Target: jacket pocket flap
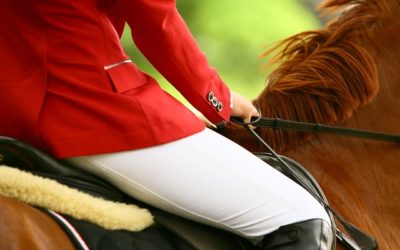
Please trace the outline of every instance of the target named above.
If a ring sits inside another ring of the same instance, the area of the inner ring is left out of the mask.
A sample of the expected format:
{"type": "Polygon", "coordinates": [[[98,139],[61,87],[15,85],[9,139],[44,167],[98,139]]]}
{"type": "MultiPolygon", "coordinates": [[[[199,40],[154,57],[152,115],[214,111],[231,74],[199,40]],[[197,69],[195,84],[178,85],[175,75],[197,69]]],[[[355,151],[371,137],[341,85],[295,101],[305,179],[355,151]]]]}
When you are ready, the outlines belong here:
{"type": "Polygon", "coordinates": [[[107,73],[113,85],[114,89],[117,93],[123,93],[141,86],[146,85],[147,81],[146,75],[142,72],[131,62],[127,62],[125,63],[121,63],[115,66],[111,67],[105,67],[107,73]]]}

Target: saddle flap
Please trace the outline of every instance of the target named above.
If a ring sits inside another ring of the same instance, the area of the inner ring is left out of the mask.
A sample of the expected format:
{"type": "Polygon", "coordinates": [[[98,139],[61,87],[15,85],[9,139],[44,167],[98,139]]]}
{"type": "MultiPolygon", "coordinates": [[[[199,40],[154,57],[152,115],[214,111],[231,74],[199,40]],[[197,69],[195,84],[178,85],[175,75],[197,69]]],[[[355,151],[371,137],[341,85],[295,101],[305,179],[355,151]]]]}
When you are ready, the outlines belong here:
{"type": "Polygon", "coordinates": [[[204,249],[211,250],[248,250],[257,249],[250,242],[225,231],[202,224],[191,221],[160,211],[152,211],[155,217],[156,222],[170,231],[176,234],[180,238],[191,244],[196,249],[200,250],[204,249]]]}

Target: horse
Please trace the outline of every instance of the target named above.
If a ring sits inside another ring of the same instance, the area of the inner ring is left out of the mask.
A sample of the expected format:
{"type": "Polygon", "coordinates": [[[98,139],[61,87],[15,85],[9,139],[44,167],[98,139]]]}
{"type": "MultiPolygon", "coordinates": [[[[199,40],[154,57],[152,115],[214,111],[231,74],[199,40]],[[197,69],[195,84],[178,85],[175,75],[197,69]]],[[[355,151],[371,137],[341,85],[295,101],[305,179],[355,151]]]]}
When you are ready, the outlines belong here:
{"type": "MultiPolygon", "coordinates": [[[[306,32],[288,38],[266,53],[275,52],[279,46],[281,51],[274,55],[268,65],[275,63],[282,63],[268,76],[268,85],[254,102],[260,109],[263,116],[321,124],[338,124],[342,126],[399,134],[400,101],[398,97],[400,93],[400,21],[398,17],[400,13],[400,0],[366,0],[362,1],[338,0],[331,0],[324,3],[323,8],[329,11],[338,11],[345,9],[343,13],[321,30],[306,32]]],[[[338,209],[344,217],[375,237],[381,249],[398,249],[400,245],[400,197],[400,172],[398,161],[400,157],[400,144],[320,134],[305,133],[258,127],[257,132],[278,152],[294,159],[307,168],[319,182],[332,206],[338,209]]],[[[251,151],[261,151],[260,147],[246,130],[239,126],[231,125],[223,133],[251,151]]]]}
{"type": "MultiPolygon", "coordinates": [[[[400,113],[397,97],[400,93],[400,72],[396,69],[400,69],[400,22],[397,17],[400,12],[400,0],[326,0],[321,8],[330,14],[341,13],[325,27],[319,30],[300,33],[286,39],[266,53],[279,51],[272,58],[272,63],[279,63],[278,67],[267,77],[268,85],[254,101],[263,116],[300,121],[360,128],[391,133],[400,133],[400,129],[397,124],[400,113]]],[[[396,236],[400,235],[400,171],[396,168],[400,153],[398,144],[329,135],[325,135],[257,127],[256,132],[264,138],[278,153],[286,155],[299,162],[311,172],[322,187],[332,207],[336,208],[346,219],[376,238],[381,249],[397,249],[400,245],[400,240],[396,236]]],[[[71,246],[60,228],[52,227],[50,234],[46,227],[42,226],[37,229],[34,234],[27,227],[19,231],[9,225],[22,222],[31,225],[38,217],[42,217],[42,223],[50,223],[40,211],[35,216],[28,210],[36,209],[28,206],[21,206],[18,211],[18,216],[7,215],[7,224],[1,223],[2,236],[9,234],[25,234],[26,238],[36,239],[40,232],[40,242],[49,244],[41,248],[58,249],[63,245],[67,250],[71,246]],[[46,236],[50,238],[60,237],[58,242],[45,240],[46,236]]],[[[229,124],[219,132],[250,150],[258,152],[263,150],[245,128],[234,124],[229,124]]],[[[8,242],[0,241],[0,247],[7,249],[16,249],[19,241],[8,242]]],[[[11,207],[9,199],[2,199],[0,216],[5,218],[4,208],[11,207]]]]}
{"type": "Polygon", "coordinates": [[[53,219],[41,211],[26,204],[13,199],[2,196],[0,196],[0,208],[1,222],[0,231],[1,235],[0,240],[0,249],[50,249],[73,250],[75,248],[68,236],[53,219]]]}

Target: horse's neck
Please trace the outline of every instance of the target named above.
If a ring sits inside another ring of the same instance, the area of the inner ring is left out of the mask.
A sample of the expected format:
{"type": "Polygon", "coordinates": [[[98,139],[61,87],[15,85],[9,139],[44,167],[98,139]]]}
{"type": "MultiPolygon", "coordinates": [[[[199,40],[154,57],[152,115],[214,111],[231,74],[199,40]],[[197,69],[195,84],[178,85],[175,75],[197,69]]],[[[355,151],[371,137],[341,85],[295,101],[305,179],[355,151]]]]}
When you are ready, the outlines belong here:
{"type": "MultiPolygon", "coordinates": [[[[359,107],[348,120],[340,121],[342,126],[353,127],[365,129],[382,131],[392,133],[400,134],[397,124],[400,116],[400,107],[399,103],[400,89],[400,21],[393,17],[392,20],[384,26],[372,41],[376,46],[369,46],[365,43],[365,48],[371,52],[377,66],[379,78],[379,90],[377,95],[373,98],[371,103],[363,107],[359,107]]],[[[279,117],[283,119],[294,119],[302,121],[328,123],[325,121],[316,121],[304,119],[296,117],[299,109],[304,109],[306,115],[311,108],[307,104],[297,105],[293,105],[286,109],[282,106],[289,106],[291,101],[295,99],[302,99],[301,95],[296,95],[292,93],[287,93],[287,95],[280,95],[279,91],[275,92],[270,92],[266,89],[255,102],[260,106],[263,111],[263,115],[269,117],[279,117]],[[281,110],[290,110],[285,112],[281,110]],[[277,112],[270,112],[274,110],[277,112]]],[[[296,150],[304,144],[303,137],[298,133],[288,133],[280,131],[273,131],[270,129],[260,129],[264,138],[282,153],[294,148],[296,150]]],[[[230,125],[223,133],[230,138],[252,151],[256,151],[261,149],[254,139],[246,130],[241,127],[233,125],[230,125]]],[[[313,106],[313,111],[317,108],[313,106]]]]}
{"type": "MultiPolygon", "coordinates": [[[[398,159],[400,159],[400,145],[395,143],[383,142],[338,136],[322,135],[317,135],[307,142],[292,149],[285,153],[307,167],[319,181],[334,208],[338,208],[344,217],[364,230],[366,230],[378,240],[381,249],[395,249],[400,243],[398,236],[400,232],[400,221],[398,215],[400,200],[399,196],[400,190],[400,172],[398,166],[398,159]]],[[[350,127],[354,127],[396,134],[400,135],[399,118],[400,114],[400,21],[390,26],[377,42],[383,49],[375,55],[379,76],[379,91],[370,104],[356,110],[351,118],[339,125],[350,127]]]]}
{"type": "Polygon", "coordinates": [[[351,118],[343,124],[368,129],[379,130],[384,132],[400,134],[399,120],[400,114],[400,32],[400,21],[396,21],[382,31],[376,38],[376,42],[379,51],[375,51],[373,52],[379,72],[379,91],[377,95],[370,104],[357,110],[351,118]]]}
{"type": "MultiPolygon", "coordinates": [[[[374,46],[369,47],[370,51],[373,55],[378,70],[379,84],[379,90],[376,96],[365,106],[358,108],[351,117],[340,124],[342,126],[383,132],[400,135],[400,65],[400,20],[396,20],[386,27],[373,38],[374,46]]],[[[399,145],[394,143],[378,142],[360,139],[350,139],[338,136],[323,136],[321,135],[305,143],[305,147],[300,146],[293,148],[285,153],[298,158],[305,154],[322,150],[326,152],[340,152],[342,148],[350,150],[356,155],[363,155],[362,159],[358,160],[358,165],[362,165],[361,162],[368,163],[384,162],[388,159],[398,159],[400,155],[399,145]],[[354,147],[349,147],[349,145],[354,145],[354,147]],[[370,155],[369,152],[375,152],[370,155]],[[362,152],[363,148],[365,152],[362,152]]],[[[397,168],[397,162],[395,167],[391,161],[387,164],[397,168]]]]}
{"type": "Polygon", "coordinates": [[[399,120],[400,114],[400,25],[400,21],[398,18],[400,11],[400,0],[383,0],[380,2],[384,5],[386,2],[392,11],[384,13],[391,13],[387,18],[385,23],[381,28],[377,30],[371,41],[374,45],[370,46],[366,45],[366,47],[371,53],[375,60],[377,66],[379,81],[379,91],[377,95],[370,104],[365,107],[359,109],[350,120],[346,121],[345,125],[355,126],[370,129],[391,133],[400,134],[399,120]]]}
{"type": "MultiPolygon", "coordinates": [[[[400,135],[399,119],[400,115],[400,26],[400,20],[394,20],[379,32],[378,31],[372,41],[375,44],[369,45],[367,42],[364,47],[371,52],[377,67],[379,87],[377,95],[372,99],[370,103],[355,110],[351,117],[341,122],[338,125],[346,127],[371,130],[400,135]]],[[[304,144],[300,141],[299,145],[288,145],[287,150],[295,151],[304,144]]]]}

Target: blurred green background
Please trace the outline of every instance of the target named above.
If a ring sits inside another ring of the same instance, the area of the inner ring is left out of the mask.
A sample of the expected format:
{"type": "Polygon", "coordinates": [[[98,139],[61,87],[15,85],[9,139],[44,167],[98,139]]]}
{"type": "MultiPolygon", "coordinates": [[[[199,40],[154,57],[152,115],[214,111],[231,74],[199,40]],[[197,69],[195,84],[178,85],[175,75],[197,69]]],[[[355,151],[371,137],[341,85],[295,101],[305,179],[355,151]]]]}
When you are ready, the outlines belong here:
{"type": "MultiPolygon", "coordinates": [[[[268,72],[259,70],[266,60],[259,57],[266,50],[267,46],[279,40],[299,32],[320,27],[321,23],[313,11],[315,0],[251,0],[247,1],[237,0],[178,0],[177,5],[180,12],[193,34],[199,45],[208,58],[210,64],[217,69],[221,76],[231,89],[251,98],[255,98],[265,86],[265,80],[268,72]]],[[[183,102],[187,103],[170,84],[166,82],[140,53],[131,40],[129,28],[124,33],[122,41],[127,52],[138,66],[143,70],[155,77],[162,86],[166,90],[183,102]]]]}

